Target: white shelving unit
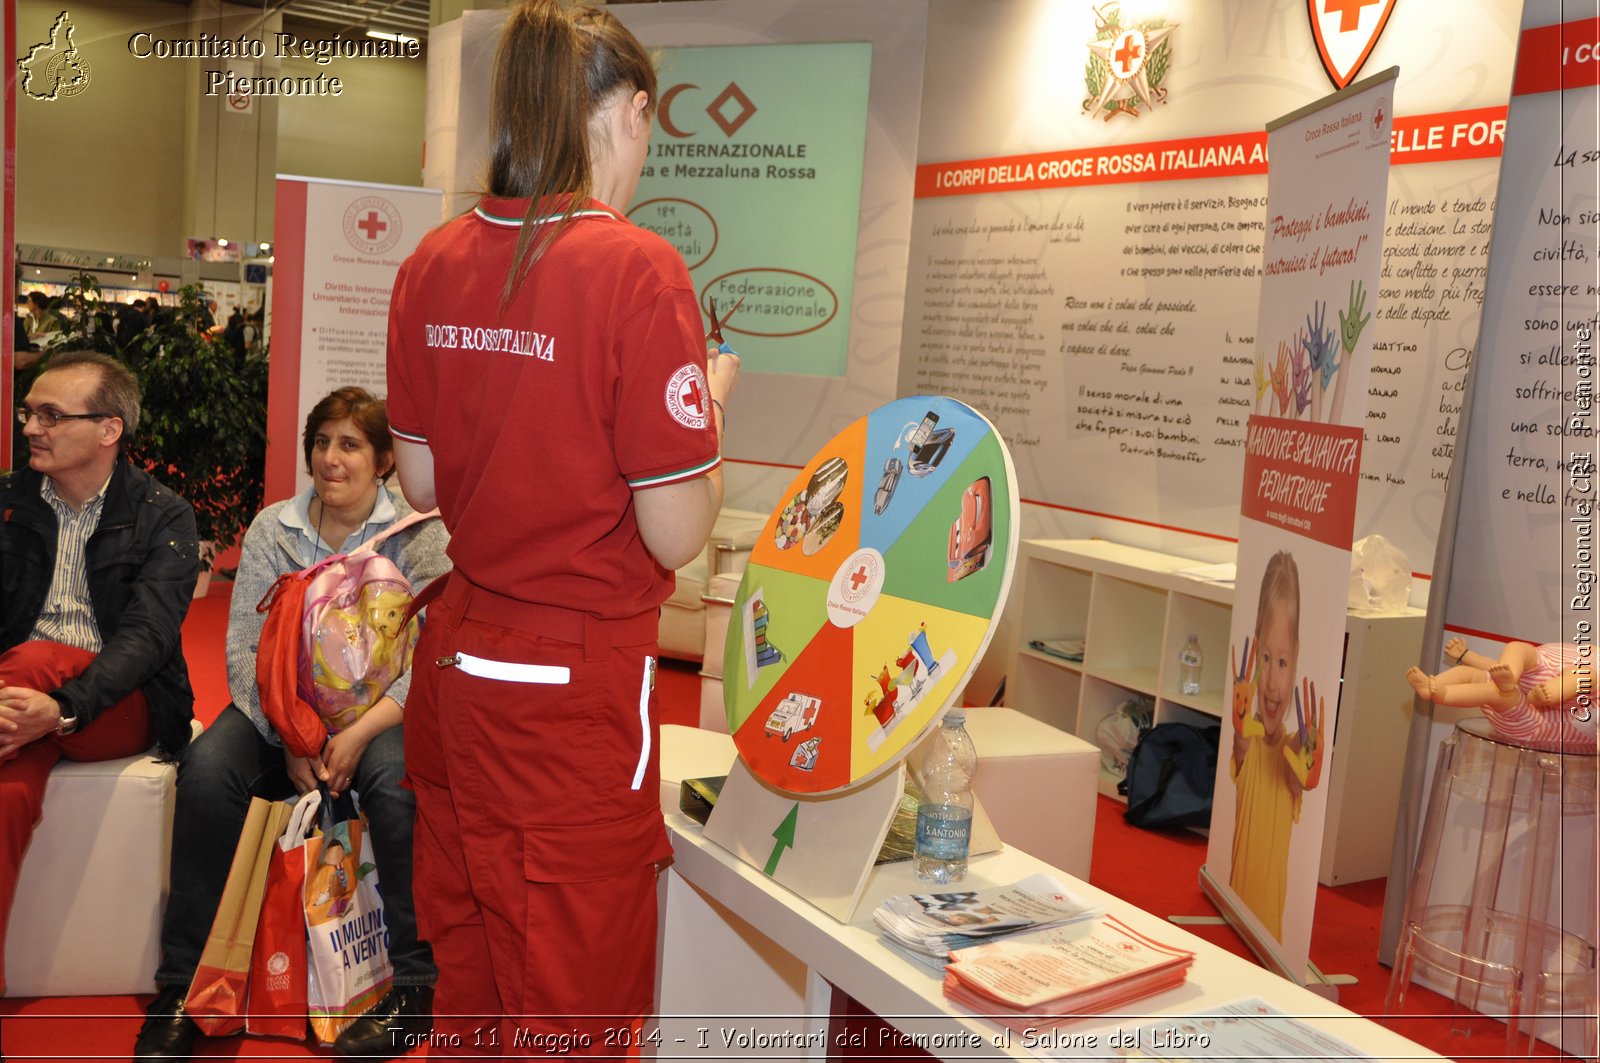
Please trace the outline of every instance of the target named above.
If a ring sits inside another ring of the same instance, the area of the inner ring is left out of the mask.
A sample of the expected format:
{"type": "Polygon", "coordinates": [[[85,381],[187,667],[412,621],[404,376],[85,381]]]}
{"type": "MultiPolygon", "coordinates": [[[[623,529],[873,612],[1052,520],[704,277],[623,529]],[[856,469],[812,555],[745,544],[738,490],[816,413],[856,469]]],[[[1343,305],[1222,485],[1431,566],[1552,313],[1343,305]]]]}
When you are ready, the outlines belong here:
{"type": "MultiPolygon", "coordinates": [[[[1234,587],[1179,574],[1198,562],[1099,540],[1029,540],[1024,543],[1012,594],[1021,598],[1017,648],[1007,679],[1007,705],[1093,743],[1099,723],[1133,694],[1153,700],[1155,722],[1219,723],[1227,705],[1228,649],[1234,587]],[[1178,652],[1192,633],[1204,649],[1201,692],[1190,696],[1179,693],[1178,652]],[[1032,640],[1083,638],[1083,661],[1070,661],[1030,648],[1032,640]]],[[[1342,697],[1334,741],[1319,881],[1329,886],[1387,875],[1413,696],[1403,674],[1419,657],[1425,612],[1409,607],[1393,613],[1350,612],[1347,619],[1342,697]]],[[[1101,773],[1100,791],[1119,800],[1114,776],[1101,773]]]]}

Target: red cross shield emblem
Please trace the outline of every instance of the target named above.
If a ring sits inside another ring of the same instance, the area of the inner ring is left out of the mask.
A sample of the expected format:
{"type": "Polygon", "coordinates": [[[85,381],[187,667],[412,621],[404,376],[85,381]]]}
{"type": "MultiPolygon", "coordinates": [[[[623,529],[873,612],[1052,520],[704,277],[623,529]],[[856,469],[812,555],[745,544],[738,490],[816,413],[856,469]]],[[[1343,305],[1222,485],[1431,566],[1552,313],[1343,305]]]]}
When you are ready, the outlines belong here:
{"type": "Polygon", "coordinates": [[[1309,21],[1324,69],[1336,88],[1344,88],[1355,78],[1369,57],[1385,27],[1395,5],[1395,0],[1307,0],[1309,21]]]}

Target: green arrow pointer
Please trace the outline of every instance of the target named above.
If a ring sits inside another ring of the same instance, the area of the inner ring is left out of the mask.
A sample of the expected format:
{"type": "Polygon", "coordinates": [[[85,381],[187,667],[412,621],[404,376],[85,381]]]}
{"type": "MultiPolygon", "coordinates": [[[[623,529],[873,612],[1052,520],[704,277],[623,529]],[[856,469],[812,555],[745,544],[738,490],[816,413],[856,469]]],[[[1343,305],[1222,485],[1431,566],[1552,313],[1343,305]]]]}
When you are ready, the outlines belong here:
{"type": "Polygon", "coordinates": [[[772,853],[763,871],[770,877],[775,873],[782,854],[785,848],[793,847],[795,831],[798,815],[799,803],[797,802],[772,834],[775,843],[772,853]]]}

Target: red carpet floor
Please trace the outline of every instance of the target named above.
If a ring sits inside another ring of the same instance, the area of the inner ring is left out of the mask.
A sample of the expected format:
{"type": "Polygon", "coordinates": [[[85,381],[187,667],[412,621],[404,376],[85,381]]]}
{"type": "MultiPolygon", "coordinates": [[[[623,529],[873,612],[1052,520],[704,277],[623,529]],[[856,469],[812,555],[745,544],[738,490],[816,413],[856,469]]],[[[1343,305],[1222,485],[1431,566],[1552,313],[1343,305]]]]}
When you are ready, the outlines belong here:
{"type": "MultiPolygon", "coordinates": [[[[1216,912],[1197,886],[1197,874],[1205,855],[1205,840],[1193,832],[1152,832],[1126,826],[1118,803],[1102,797],[1098,805],[1091,882],[1152,912],[1165,916],[1210,916],[1216,912]]],[[[16,998],[0,1000],[0,1052],[10,1061],[127,1059],[148,997],[115,996],[82,998],[16,998]]],[[[1340,1003],[1358,1013],[1381,1019],[1389,972],[1376,958],[1385,882],[1375,880],[1337,888],[1319,887],[1311,958],[1324,973],[1354,975],[1356,983],[1340,987],[1340,1003]]],[[[1526,1053],[1506,1053],[1503,1025],[1479,1017],[1459,1021],[1465,1031],[1452,1030],[1449,1001],[1427,991],[1414,988],[1407,1002],[1415,1017],[1390,1021],[1394,1028],[1433,1051],[1458,1060],[1526,1059],[1526,1053]]],[[[217,584],[209,596],[196,602],[183,630],[201,721],[209,721],[228,701],[223,651],[230,584],[217,584]]],[[[329,1055],[327,1050],[276,1040],[237,1037],[202,1041],[196,1059],[307,1059],[329,1055]]],[[[658,675],[665,722],[692,724],[697,720],[699,683],[696,667],[669,661],[658,675]]],[[[1188,926],[1195,934],[1249,958],[1241,940],[1226,926],[1188,926]]],[[[927,1058],[911,1051],[902,1056],[873,1055],[876,1059],[927,1058]]],[[[1560,1056],[1541,1043],[1535,1056],[1560,1056]]]]}

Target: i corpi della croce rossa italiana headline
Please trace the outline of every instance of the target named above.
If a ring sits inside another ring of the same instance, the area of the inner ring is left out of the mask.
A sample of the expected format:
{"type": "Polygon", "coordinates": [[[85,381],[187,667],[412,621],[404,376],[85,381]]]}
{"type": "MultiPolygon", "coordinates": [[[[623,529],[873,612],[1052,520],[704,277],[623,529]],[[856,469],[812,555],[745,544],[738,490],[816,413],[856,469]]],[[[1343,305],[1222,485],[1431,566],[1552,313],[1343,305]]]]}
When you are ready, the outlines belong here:
{"type": "MultiPolygon", "coordinates": [[[[227,37],[204,32],[192,38],[166,38],[141,30],[128,37],[127,49],[136,59],[173,60],[266,60],[302,59],[324,67],[336,59],[419,59],[420,43],[413,39],[390,40],[371,38],[351,39],[336,35],[326,38],[308,39],[283,31],[261,38],[247,36],[227,37]]],[[[346,86],[340,77],[318,72],[315,76],[256,76],[246,71],[231,69],[206,69],[202,75],[203,95],[212,96],[247,97],[341,96],[346,86]]]]}

